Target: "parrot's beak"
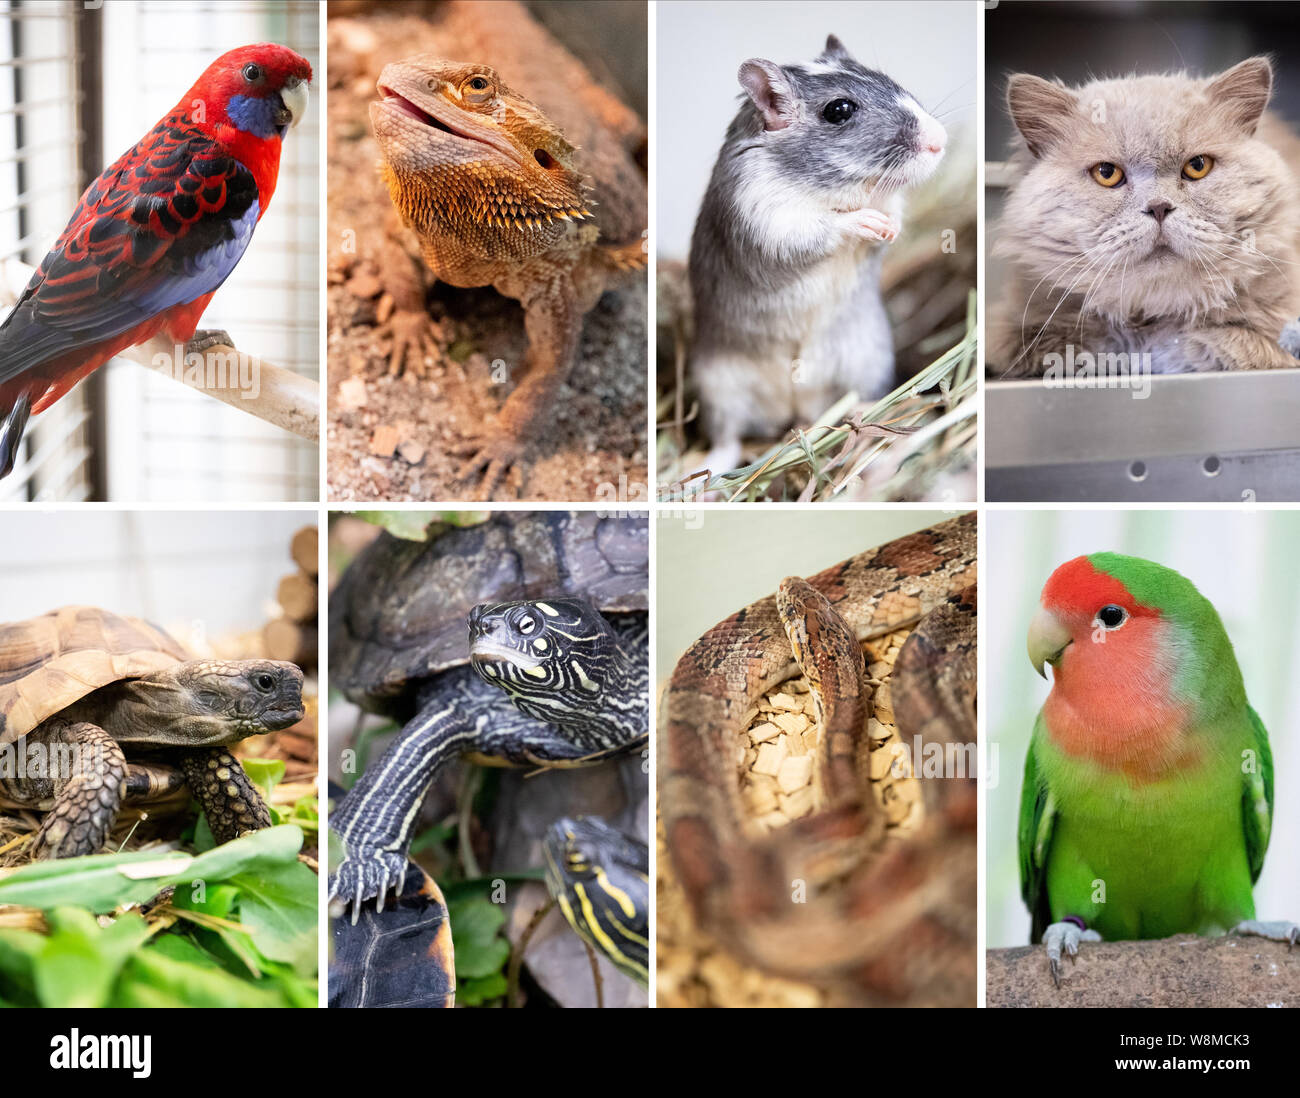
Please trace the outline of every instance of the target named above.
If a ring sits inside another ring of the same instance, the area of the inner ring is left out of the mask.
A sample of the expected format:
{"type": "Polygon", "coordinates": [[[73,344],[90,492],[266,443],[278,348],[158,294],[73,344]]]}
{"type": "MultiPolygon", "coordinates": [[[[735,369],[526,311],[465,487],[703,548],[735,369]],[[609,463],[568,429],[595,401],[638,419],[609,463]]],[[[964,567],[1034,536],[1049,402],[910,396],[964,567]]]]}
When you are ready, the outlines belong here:
{"type": "Polygon", "coordinates": [[[1028,651],[1031,662],[1040,676],[1047,678],[1044,668],[1045,662],[1055,666],[1065,649],[1073,641],[1070,632],[1060,620],[1046,608],[1040,608],[1031,623],[1028,634],[1028,651]]]}
{"type": "Polygon", "coordinates": [[[290,116],[290,128],[295,127],[301,120],[307,107],[309,88],[309,84],[305,81],[294,78],[290,78],[280,90],[281,99],[290,116]]]}

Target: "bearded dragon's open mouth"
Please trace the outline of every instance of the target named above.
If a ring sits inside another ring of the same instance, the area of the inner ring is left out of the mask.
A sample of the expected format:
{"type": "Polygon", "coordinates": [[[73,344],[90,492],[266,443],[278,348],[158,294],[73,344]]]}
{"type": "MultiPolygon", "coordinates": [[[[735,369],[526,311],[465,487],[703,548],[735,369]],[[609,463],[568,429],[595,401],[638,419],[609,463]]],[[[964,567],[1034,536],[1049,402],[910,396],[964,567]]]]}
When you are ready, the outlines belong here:
{"type": "Polygon", "coordinates": [[[455,125],[437,116],[386,84],[380,83],[376,88],[382,98],[382,104],[422,124],[456,138],[491,147],[516,162],[520,162],[519,154],[507,142],[494,139],[491,134],[473,132],[467,128],[455,125]]]}

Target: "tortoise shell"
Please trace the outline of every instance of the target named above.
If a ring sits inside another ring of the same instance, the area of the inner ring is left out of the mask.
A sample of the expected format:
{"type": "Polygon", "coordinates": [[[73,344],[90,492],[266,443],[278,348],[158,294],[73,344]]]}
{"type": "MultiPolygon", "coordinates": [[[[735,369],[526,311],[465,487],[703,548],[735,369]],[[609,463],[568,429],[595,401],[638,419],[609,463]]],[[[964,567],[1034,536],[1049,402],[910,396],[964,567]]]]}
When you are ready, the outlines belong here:
{"type": "Polygon", "coordinates": [[[99,688],[123,679],[145,676],[192,658],[174,638],[150,623],[88,606],[70,606],[21,622],[0,624],[0,744],[16,741],[46,719],[99,688]]]}
{"type": "Polygon", "coordinates": [[[400,714],[411,686],[443,670],[468,663],[468,613],[480,603],[573,595],[584,596],[605,613],[646,611],[648,603],[648,523],[644,517],[603,517],[597,512],[519,512],[499,512],[483,524],[452,529],[428,542],[413,542],[383,533],[353,560],[330,598],[330,682],[363,707],[400,714]]]}

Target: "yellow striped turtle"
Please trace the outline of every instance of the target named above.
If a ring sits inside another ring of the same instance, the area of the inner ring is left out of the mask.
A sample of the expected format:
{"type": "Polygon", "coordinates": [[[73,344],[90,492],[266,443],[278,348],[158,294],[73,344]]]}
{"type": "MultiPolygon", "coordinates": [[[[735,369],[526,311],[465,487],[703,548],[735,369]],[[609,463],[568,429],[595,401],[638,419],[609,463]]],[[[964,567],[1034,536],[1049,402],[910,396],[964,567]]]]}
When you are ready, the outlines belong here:
{"type": "Polygon", "coordinates": [[[647,845],[615,829],[598,817],[561,818],[552,825],[544,842],[546,886],[572,928],[591,947],[605,954],[619,970],[643,986],[648,985],[649,925],[649,862],[647,845]]]}
{"type": "Polygon", "coordinates": [[[539,768],[584,766],[643,746],[648,738],[647,591],[648,528],[646,518],[605,517],[589,512],[498,512],[485,524],[452,530],[429,542],[410,542],[382,533],[349,567],[330,601],[330,680],[359,706],[396,717],[405,727],[381,759],[369,767],[334,809],[331,822],[346,851],[330,880],[330,897],[350,908],[353,923],[368,900],[381,910],[388,890],[404,881],[412,829],[426,793],[442,765],[457,757],[488,765],[539,768]]]}

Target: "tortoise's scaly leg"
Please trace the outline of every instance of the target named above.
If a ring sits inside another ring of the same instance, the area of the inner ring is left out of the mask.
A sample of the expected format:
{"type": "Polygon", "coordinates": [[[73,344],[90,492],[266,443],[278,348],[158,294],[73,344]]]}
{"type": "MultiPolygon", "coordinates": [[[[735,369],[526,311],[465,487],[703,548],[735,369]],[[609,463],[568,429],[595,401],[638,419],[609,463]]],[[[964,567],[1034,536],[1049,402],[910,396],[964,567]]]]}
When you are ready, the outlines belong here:
{"type": "Polygon", "coordinates": [[[103,729],[87,722],[48,721],[28,734],[28,757],[34,744],[44,744],[48,753],[47,790],[54,795],[54,805],[45,817],[31,847],[34,859],[53,859],[95,854],[104,846],[121,803],[127,767],[121,747],[103,729]]]}
{"type": "Polygon", "coordinates": [[[180,759],[188,785],[204,810],[214,839],[219,843],[230,841],[246,833],[272,826],[270,812],[260,794],[239,763],[226,747],[215,747],[186,752],[180,759]]]}

